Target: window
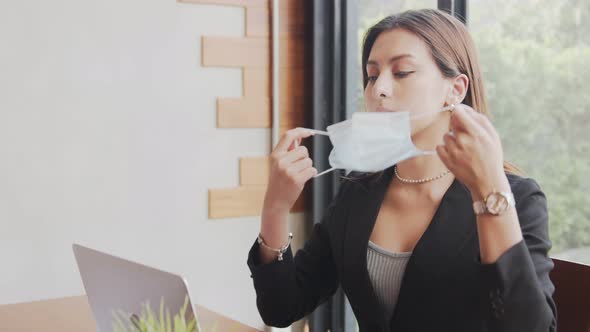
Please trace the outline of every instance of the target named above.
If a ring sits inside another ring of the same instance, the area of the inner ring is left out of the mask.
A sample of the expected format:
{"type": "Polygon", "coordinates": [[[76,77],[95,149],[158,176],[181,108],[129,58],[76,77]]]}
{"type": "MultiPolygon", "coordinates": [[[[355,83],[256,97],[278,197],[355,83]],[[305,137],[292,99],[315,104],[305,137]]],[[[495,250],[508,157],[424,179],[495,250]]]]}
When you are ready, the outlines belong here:
{"type": "Polygon", "coordinates": [[[487,97],[494,124],[502,139],[506,159],[521,167],[527,175],[537,180],[546,194],[548,201],[550,236],[553,243],[552,256],[590,264],[590,139],[590,96],[587,92],[590,79],[590,12],[590,3],[582,0],[563,1],[541,0],[506,0],[500,4],[490,1],[474,0],[469,2],[468,26],[477,47],[483,69],[483,74],[487,97]]]}

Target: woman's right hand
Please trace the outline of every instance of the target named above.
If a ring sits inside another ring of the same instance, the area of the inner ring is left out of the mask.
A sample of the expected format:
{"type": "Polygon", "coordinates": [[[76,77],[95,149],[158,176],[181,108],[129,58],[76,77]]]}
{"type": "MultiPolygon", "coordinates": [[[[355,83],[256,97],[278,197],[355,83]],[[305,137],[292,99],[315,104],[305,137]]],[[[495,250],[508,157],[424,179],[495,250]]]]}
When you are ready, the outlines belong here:
{"type": "Polygon", "coordinates": [[[301,140],[314,134],[312,131],[304,128],[296,128],[285,132],[270,155],[270,173],[265,197],[263,210],[269,212],[288,213],[300,195],[307,181],[317,174],[317,170],[313,167],[313,163],[309,156],[307,148],[300,145],[301,140]]]}

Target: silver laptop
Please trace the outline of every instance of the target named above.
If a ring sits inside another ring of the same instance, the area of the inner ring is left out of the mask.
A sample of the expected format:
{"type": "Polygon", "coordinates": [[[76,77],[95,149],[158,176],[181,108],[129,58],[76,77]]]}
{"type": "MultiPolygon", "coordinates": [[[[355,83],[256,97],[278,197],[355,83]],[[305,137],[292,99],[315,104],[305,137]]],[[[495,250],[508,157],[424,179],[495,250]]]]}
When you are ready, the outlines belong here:
{"type": "Polygon", "coordinates": [[[169,310],[171,319],[179,313],[187,298],[188,304],[185,315],[187,321],[193,318],[197,321],[197,329],[201,331],[194,309],[189,297],[188,285],[185,279],[180,276],[117,257],[73,243],[73,250],[92,312],[100,332],[112,332],[117,316],[126,324],[137,324],[137,319],[141,316],[143,305],[149,301],[151,310],[159,317],[161,299],[163,299],[165,308],[169,310]]]}

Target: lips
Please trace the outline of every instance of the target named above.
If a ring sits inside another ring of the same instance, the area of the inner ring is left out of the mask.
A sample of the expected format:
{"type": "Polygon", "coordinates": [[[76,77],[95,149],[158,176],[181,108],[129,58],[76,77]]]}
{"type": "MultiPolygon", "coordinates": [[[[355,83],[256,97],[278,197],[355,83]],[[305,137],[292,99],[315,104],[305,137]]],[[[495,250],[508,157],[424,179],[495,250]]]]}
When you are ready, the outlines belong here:
{"type": "Polygon", "coordinates": [[[375,111],[378,112],[393,112],[393,110],[385,107],[377,107],[375,111]]]}

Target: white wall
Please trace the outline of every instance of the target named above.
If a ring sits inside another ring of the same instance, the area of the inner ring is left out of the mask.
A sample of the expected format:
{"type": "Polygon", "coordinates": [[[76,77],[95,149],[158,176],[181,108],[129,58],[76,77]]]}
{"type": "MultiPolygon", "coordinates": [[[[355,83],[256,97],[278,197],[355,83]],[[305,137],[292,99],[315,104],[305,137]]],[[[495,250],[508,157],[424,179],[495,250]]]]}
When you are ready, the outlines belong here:
{"type": "Polygon", "coordinates": [[[239,36],[244,34],[244,9],[231,7],[179,4],[172,0],[100,0],[68,0],[38,1],[2,1],[0,8],[0,304],[83,294],[83,289],[70,246],[76,242],[186,276],[196,301],[224,314],[256,327],[262,326],[255,304],[255,297],[246,263],[247,252],[259,229],[258,217],[215,220],[207,219],[207,188],[234,187],[238,182],[238,157],[259,156],[269,152],[270,134],[269,129],[216,129],[215,96],[241,96],[241,69],[201,68],[200,40],[203,35],[239,36]]]}

